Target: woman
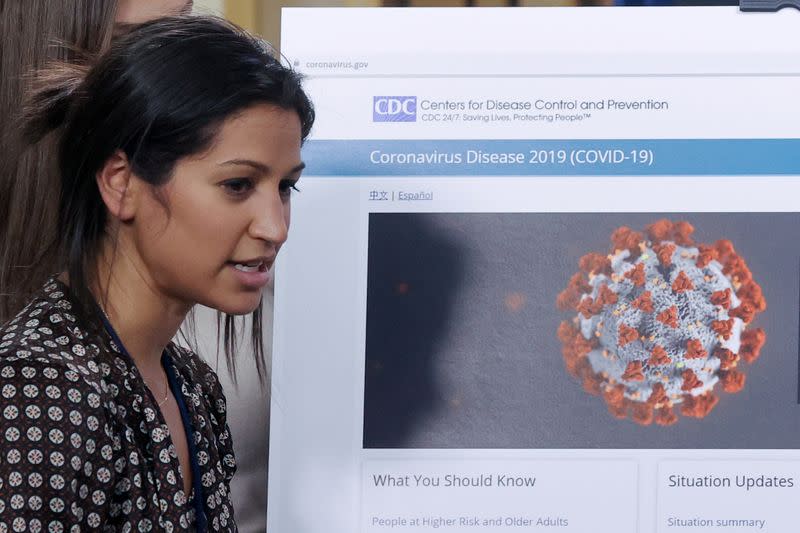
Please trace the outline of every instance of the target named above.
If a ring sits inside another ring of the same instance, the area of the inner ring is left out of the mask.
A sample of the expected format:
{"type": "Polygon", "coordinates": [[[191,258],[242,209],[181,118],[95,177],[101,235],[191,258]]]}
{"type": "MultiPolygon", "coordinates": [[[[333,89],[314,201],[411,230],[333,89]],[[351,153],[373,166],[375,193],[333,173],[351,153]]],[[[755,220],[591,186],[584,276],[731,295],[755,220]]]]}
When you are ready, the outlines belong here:
{"type": "Polygon", "coordinates": [[[294,73],[275,62],[261,42],[219,19],[175,17],[146,23],[120,39],[86,72],[65,66],[36,94],[25,129],[36,138],[60,127],[59,166],[62,190],[58,204],[62,269],[0,333],[0,428],[7,460],[0,462],[0,485],[8,496],[0,524],[62,531],[76,524],[86,528],[184,530],[235,530],[228,487],[235,468],[225,414],[225,401],[215,375],[196,355],[170,342],[193,305],[200,303],[228,314],[228,338],[235,338],[233,315],[253,313],[254,324],[260,323],[261,290],[269,280],[269,269],[288,233],[290,194],[301,172],[300,147],[314,120],[313,110],[294,73]]]}

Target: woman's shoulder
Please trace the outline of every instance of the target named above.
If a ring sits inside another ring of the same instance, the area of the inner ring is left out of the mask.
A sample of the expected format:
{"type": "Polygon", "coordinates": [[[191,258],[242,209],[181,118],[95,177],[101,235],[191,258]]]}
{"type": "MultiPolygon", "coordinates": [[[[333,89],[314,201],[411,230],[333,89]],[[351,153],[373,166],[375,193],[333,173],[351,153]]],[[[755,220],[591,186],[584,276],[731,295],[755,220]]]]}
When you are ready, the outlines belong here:
{"type": "Polygon", "coordinates": [[[99,366],[95,356],[100,352],[102,343],[99,337],[90,333],[88,328],[76,317],[67,287],[56,280],[51,278],[42,288],[16,316],[0,328],[0,366],[56,367],[70,370],[84,377],[99,377],[99,366]]]}
{"type": "MultiPolygon", "coordinates": [[[[32,335],[35,328],[42,327],[48,323],[56,328],[68,327],[68,323],[74,323],[77,319],[72,315],[73,305],[67,287],[55,278],[51,278],[35,293],[31,297],[25,306],[12,318],[7,323],[0,325],[0,332],[4,333],[11,332],[21,332],[29,330],[28,335],[31,339],[36,339],[38,335],[32,335]]],[[[10,343],[4,341],[0,346],[0,350],[10,343]]],[[[15,338],[15,335],[8,338],[15,338]]]]}
{"type": "Polygon", "coordinates": [[[51,283],[42,289],[16,317],[0,329],[0,433],[3,437],[3,459],[0,463],[0,486],[14,488],[17,500],[28,502],[28,506],[8,506],[5,516],[6,523],[34,524],[34,520],[55,527],[61,526],[69,509],[84,511],[87,523],[101,523],[107,514],[98,507],[86,504],[83,494],[92,494],[94,499],[110,495],[117,479],[119,462],[115,452],[119,439],[105,399],[107,394],[99,375],[101,370],[92,352],[93,341],[79,326],[64,287],[51,283]]]}
{"type": "Polygon", "coordinates": [[[36,433],[49,427],[48,439],[76,435],[101,437],[106,434],[107,419],[104,402],[104,391],[100,367],[95,356],[99,349],[94,341],[79,325],[63,286],[57,283],[48,283],[12,320],[0,328],[0,426],[13,433],[17,432],[36,433]]]}

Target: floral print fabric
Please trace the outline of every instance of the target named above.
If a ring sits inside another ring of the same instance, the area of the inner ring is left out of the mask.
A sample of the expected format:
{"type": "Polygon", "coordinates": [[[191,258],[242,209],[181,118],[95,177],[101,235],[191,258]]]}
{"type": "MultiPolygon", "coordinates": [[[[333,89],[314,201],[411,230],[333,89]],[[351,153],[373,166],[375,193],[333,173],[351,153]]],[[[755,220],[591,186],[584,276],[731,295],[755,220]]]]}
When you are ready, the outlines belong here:
{"type": "Polygon", "coordinates": [[[163,416],[132,361],[124,354],[108,334],[90,335],[72,312],[69,288],[52,279],[19,315],[0,329],[0,526],[0,531],[42,531],[55,532],[100,530],[130,532],[163,531],[194,531],[205,522],[209,531],[236,531],[229,487],[235,466],[223,392],[214,372],[192,352],[172,344],[167,348],[177,381],[192,424],[190,438],[195,448],[202,489],[201,499],[205,520],[196,518],[192,495],[185,495],[178,458],[163,416]]]}

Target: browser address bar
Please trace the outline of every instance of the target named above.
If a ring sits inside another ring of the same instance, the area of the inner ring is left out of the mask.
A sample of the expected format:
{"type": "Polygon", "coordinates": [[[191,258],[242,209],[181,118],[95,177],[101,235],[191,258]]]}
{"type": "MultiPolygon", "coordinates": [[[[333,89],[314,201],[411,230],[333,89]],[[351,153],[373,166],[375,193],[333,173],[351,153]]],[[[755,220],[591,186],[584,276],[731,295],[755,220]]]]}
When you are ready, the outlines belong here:
{"type": "Polygon", "coordinates": [[[291,58],[292,64],[299,71],[311,77],[483,77],[541,77],[652,76],[800,76],[800,58],[796,54],[750,53],[736,55],[724,54],[645,54],[625,52],[610,54],[605,52],[601,54],[511,54],[483,58],[474,54],[465,55],[429,54],[424,56],[399,54],[318,56],[291,58]]]}

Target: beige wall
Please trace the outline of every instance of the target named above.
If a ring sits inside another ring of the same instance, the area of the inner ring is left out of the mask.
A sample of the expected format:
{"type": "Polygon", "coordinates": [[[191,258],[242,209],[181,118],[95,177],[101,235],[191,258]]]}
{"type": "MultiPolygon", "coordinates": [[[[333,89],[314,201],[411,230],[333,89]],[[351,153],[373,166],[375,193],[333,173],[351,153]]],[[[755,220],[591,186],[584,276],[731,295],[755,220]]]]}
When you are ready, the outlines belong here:
{"type": "Polygon", "coordinates": [[[225,0],[194,0],[194,11],[199,13],[220,15],[224,15],[225,5],[225,0]]]}

